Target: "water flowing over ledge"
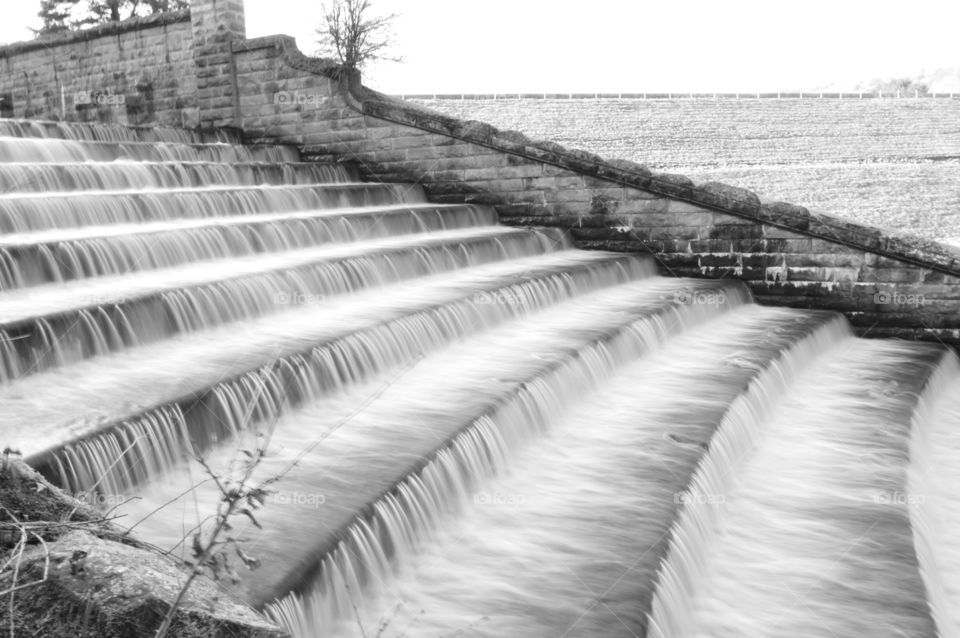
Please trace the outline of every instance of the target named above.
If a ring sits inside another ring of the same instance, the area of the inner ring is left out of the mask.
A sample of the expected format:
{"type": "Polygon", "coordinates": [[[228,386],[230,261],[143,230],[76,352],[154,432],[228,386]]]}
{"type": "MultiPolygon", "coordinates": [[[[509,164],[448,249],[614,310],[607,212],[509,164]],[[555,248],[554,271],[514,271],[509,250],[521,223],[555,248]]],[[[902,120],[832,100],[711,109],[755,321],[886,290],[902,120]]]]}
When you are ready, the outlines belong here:
{"type": "Polygon", "coordinates": [[[238,577],[229,590],[299,636],[354,636],[385,625],[412,636],[446,635],[775,636],[875,634],[889,626],[907,636],[955,635],[959,554],[949,532],[959,511],[953,494],[960,371],[955,355],[928,345],[856,338],[844,319],[835,313],[759,306],[739,282],[667,277],[649,256],[573,250],[568,233],[500,226],[493,210],[479,203],[434,203],[413,184],[367,184],[353,167],[304,163],[291,147],[240,147],[235,136],[0,122],[0,226],[9,231],[0,241],[0,436],[53,481],[120,519],[139,540],[189,560],[185,542],[222,497],[193,456],[229,474],[242,450],[262,435],[271,441],[255,477],[285,476],[257,516],[262,529],[240,522],[232,532],[263,566],[238,577]]]}

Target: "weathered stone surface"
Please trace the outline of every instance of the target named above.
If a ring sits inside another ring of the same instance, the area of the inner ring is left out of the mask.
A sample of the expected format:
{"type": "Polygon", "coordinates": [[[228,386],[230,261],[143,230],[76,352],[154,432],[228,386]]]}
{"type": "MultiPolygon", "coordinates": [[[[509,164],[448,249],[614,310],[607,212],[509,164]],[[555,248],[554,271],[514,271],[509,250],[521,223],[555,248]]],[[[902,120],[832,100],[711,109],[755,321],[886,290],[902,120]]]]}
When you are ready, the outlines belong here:
{"type": "Polygon", "coordinates": [[[652,173],[649,168],[640,164],[627,160],[617,159],[606,160],[606,164],[615,169],[628,173],[646,176],[650,176],[652,173]]]}
{"type": "MultiPolygon", "coordinates": [[[[856,267],[863,282],[882,282],[900,291],[949,301],[914,308],[910,322],[886,312],[877,315],[886,331],[902,326],[909,337],[927,333],[913,325],[918,317],[931,326],[960,326],[960,307],[949,306],[952,295],[934,296],[937,287],[960,290],[960,253],[955,249],[861,225],[783,202],[763,202],[753,192],[718,183],[695,184],[685,176],[651,172],[646,167],[545,141],[532,141],[517,131],[502,131],[482,122],[460,120],[382,95],[361,84],[359,75],[332,62],[303,56],[289,36],[243,40],[237,0],[194,0],[191,14],[173,15],[65,38],[55,43],[10,45],[0,57],[0,95],[11,92],[15,116],[58,115],[54,76],[110,87],[132,97],[130,114],[90,109],[68,115],[93,119],[149,121],[149,99],[138,93],[146,78],[153,82],[155,121],[172,123],[233,124],[246,131],[245,138],[307,145],[313,157],[345,155],[360,160],[365,179],[423,181],[436,201],[469,201],[495,205],[504,223],[578,228],[581,247],[659,252],[683,245],[684,258],[708,257],[719,248],[726,254],[763,254],[773,262],[763,266],[708,266],[692,275],[749,277],[758,294],[793,306],[797,297],[852,310],[835,284],[840,269],[856,267]],[[281,91],[307,93],[311,104],[282,104],[273,99],[281,91]],[[82,73],[62,65],[71,58],[97,59],[98,68],[82,73]],[[50,45],[57,49],[58,68],[53,66],[50,45]],[[608,218],[608,225],[597,225],[596,217],[608,218]],[[172,87],[162,99],[158,87],[172,87]],[[138,40],[116,39],[134,33],[138,40]],[[617,228],[629,228],[629,239],[617,228]]],[[[941,333],[929,330],[929,338],[942,338],[941,333]]]]}
{"type": "MultiPolygon", "coordinates": [[[[36,583],[16,593],[11,614],[10,597],[5,597],[0,619],[0,631],[7,636],[13,628],[13,635],[52,638],[122,638],[153,635],[187,577],[187,570],[170,558],[127,539],[96,510],[63,492],[17,458],[0,462],[0,522],[7,526],[0,535],[0,563],[7,564],[20,533],[19,528],[8,528],[13,519],[30,524],[44,539],[45,545],[32,536],[18,564],[16,584],[36,583]]],[[[194,580],[180,607],[170,634],[171,638],[229,637],[234,638],[281,638],[285,634],[205,577],[194,580]]],[[[13,585],[13,569],[0,572],[0,590],[13,585]]]]}
{"type": "Polygon", "coordinates": [[[693,196],[695,200],[707,203],[713,202],[715,207],[722,210],[736,212],[752,216],[756,216],[760,209],[760,201],[757,195],[749,190],[715,182],[709,182],[697,186],[693,196]]]}
{"type": "Polygon", "coordinates": [[[126,124],[152,123],[177,126],[195,121],[197,78],[192,55],[193,41],[190,10],[184,10],[101,25],[81,31],[67,32],[29,41],[0,46],[0,90],[4,111],[0,116],[55,120],[71,120],[126,124]],[[88,90],[123,97],[125,102],[94,109],[83,103],[83,96],[88,90]],[[172,95],[165,97],[158,91],[162,87],[173,88],[172,95]],[[51,99],[40,98],[54,86],[51,99]],[[96,61],[94,65],[78,64],[76,60],[96,61]],[[64,99],[61,103],[61,86],[64,99]]]}
{"type": "MultiPolygon", "coordinates": [[[[45,548],[37,544],[24,554],[18,579],[23,583],[42,579],[45,565],[49,558],[49,571],[44,582],[15,599],[16,611],[14,618],[27,625],[19,629],[35,634],[39,631],[46,636],[62,635],[131,636],[149,636],[155,632],[186,578],[186,573],[158,554],[131,546],[101,539],[86,531],[77,530],[65,534],[45,548]],[[67,626],[72,632],[62,631],[67,626]]],[[[197,578],[192,584],[181,604],[170,636],[188,636],[281,638],[284,634],[252,610],[234,601],[209,580],[197,578]]],[[[1,578],[0,583],[10,584],[1,578]]]]}

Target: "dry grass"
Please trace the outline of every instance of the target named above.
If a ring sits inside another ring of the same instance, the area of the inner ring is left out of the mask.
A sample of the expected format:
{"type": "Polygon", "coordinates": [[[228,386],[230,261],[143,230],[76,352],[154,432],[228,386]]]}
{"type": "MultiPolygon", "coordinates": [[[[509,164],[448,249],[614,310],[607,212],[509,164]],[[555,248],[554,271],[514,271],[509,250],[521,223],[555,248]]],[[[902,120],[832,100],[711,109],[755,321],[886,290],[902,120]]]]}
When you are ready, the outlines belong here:
{"type": "Polygon", "coordinates": [[[625,100],[429,101],[424,105],[451,115],[485,121],[501,128],[519,130],[536,139],[547,139],[608,157],[633,160],[659,170],[684,173],[699,181],[721,181],[747,187],[766,198],[788,201],[865,223],[931,238],[960,237],[960,100],[937,99],[865,100],[625,100]]]}
{"type": "Polygon", "coordinates": [[[751,189],[772,199],[800,203],[812,209],[822,210],[838,216],[852,218],[865,224],[934,239],[960,238],[960,161],[949,162],[841,164],[790,166],[763,166],[708,169],[689,167],[680,171],[697,181],[719,181],[751,189]]]}

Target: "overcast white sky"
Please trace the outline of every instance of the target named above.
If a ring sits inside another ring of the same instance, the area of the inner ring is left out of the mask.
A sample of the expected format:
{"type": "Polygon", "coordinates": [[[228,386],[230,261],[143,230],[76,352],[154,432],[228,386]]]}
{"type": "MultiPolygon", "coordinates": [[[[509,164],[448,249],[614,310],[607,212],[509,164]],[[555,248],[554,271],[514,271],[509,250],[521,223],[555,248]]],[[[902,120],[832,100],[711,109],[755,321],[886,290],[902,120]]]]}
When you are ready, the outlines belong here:
{"type": "MultiPolygon", "coordinates": [[[[387,93],[496,92],[765,91],[807,89],[833,84],[849,85],[876,77],[911,75],[936,68],[960,66],[957,31],[960,20],[960,3],[955,0],[727,0],[578,0],[380,0],[374,5],[382,11],[400,13],[395,29],[404,64],[380,64],[365,72],[365,84],[387,93]]],[[[247,37],[284,33],[295,36],[302,51],[313,54],[322,12],[320,0],[246,0],[247,37]]],[[[38,0],[3,0],[0,43],[30,38],[27,26],[37,26],[38,0]]]]}

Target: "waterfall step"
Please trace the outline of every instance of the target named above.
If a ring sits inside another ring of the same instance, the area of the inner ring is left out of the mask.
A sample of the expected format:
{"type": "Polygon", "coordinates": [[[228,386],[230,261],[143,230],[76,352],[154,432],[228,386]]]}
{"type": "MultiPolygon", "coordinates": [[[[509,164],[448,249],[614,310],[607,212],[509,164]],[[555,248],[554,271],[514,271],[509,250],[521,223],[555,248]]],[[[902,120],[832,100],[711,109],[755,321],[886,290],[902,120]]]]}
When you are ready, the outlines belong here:
{"type": "Polygon", "coordinates": [[[305,304],[316,305],[327,298],[401,281],[493,262],[538,255],[550,247],[549,237],[498,225],[432,233],[394,236],[380,239],[204,262],[113,277],[99,277],[11,291],[0,295],[0,332],[7,342],[0,350],[0,364],[8,379],[34,372],[184,333],[258,317],[305,304]]]}
{"type": "Polygon", "coordinates": [[[233,163],[260,162],[271,163],[300,161],[299,150],[294,146],[267,145],[263,146],[244,146],[236,144],[214,143],[149,142],[127,141],[77,141],[58,139],[23,137],[0,137],[0,165],[7,162],[55,163],[76,162],[113,162],[118,160],[162,162],[218,162],[233,163]]]}
{"type": "Polygon", "coordinates": [[[430,203],[420,184],[365,183],[356,164],[303,162],[296,146],[243,145],[238,131],[212,132],[0,120],[0,444],[17,451],[54,482],[126,518],[136,537],[188,559],[194,526],[214,516],[219,496],[194,452],[232,481],[259,435],[270,433],[258,478],[283,473],[276,494],[257,512],[264,530],[237,522],[243,550],[260,558],[264,567],[239,579],[238,592],[300,638],[380,634],[397,617],[412,635],[534,636],[593,635],[903,635],[956,635],[960,570],[958,472],[960,401],[955,401],[960,362],[931,345],[857,339],[837,313],[760,307],[740,282],[663,278],[649,255],[576,251],[562,232],[503,227],[492,207],[430,203]],[[512,512],[475,500],[488,489],[528,497],[530,505],[512,512]],[[695,499],[723,496],[722,509],[695,499]],[[909,503],[911,489],[931,502],[909,503]]]}
{"type": "MultiPolygon", "coordinates": [[[[448,494],[454,502],[448,509],[458,513],[424,534],[428,559],[414,571],[408,559],[395,583],[388,574],[375,574],[369,579],[386,581],[385,600],[396,594],[411,602],[400,613],[400,626],[406,626],[429,599],[433,612],[419,621],[428,635],[447,635],[454,630],[449,619],[474,614],[490,617],[486,630],[495,635],[518,635],[516,620],[523,623],[525,635],[558,636],[574,625],[580,635],[617,636],[621,619],[642,636],[657,568],[666,548],[670,526],[682,506],[689,480],[729,405],[766,375],[776,374],[776,365],[800,340],[841,325],[836,314],[818,311],[794,312],[748,304],[717,316],[668,340],[662,347],[623,367],[591,393],[582,392],[532,445],[511,445],[509,469],[463,494],[448,494]],[[530,545],[563,546],[542,569],[549,575],[529,568],[530,545]],[[614,512],[627,526],[602,545],[581,540],[605,537],[607,523],[601,513],[614,512]],[[495,586],[463,601],[445,599],[443,591],[471,591],[481,582],[495,586]],[[602,593],[606,606],[597,606],[583,591],[602,593]],[[562,609],[551,608],[555,596],[572,602],[562,609]],[[614,566],[611,556],[623,556],[626,566],[614,566]],[[509,615],[499,612],[508,605],[515,612],[509,615]],[[508,581],[495,578],[500,573],[510,574],[508,581]]],[[[342,616],[335,582],[331,579],[320,587],[267,608],[276,614],[299,607],[315,635],[338,635],[336,619],[342,616]]],[[[340,506],[342,489],[327,478],[315,491],[324,494],[323,508],[340,506]]],[[[278,495],[278,502],[298,502],[297,513],[310,518],[317,507],[291,492],[278,495]]],[[[407,557],[416,553],[395,530],[381,529],[383,546],[402,546],[407,557]]],[[[277,447],[296,447],[296,436],[282,423],[274,435],[277,447]]],[[[365,626],[381,612],[375,604],[359,610],[365,626]]],[[[357,456],[335,460],[338,467],[367,461],[360,450],[357,456]]],[[[296,485],[301,494],[311,483],[302,480],[296,485]]],[[[344,576],[351,571],[345,564],[337,566],[344,576]]]]}
{"type": "MultiPolygon", "coordinates": [[[[244,278],[255,277],[354,259],[375,259],[439,248],[461,253],[468,247],[478,248],[481,243],[499,252],[502,259],[510,258],[511,251],[505,247],[511,239],[520,245],[531,243],[538,248],[551,242],[546,236],[539,240],[528,231],[500,226],[490,226],[421,233],[278,252],[190,263],[176,267],[130,273],[119,276],[103,276],[8,291],[0,295],[0,330],[15,331],[16,327],[105,305],[116,306],[138,302],[176,290],[218,285],[244,278]]],[[[376,285],[381,278],[387,281],[414,276],[384,269],[370,268],[365,279],[361,274],[355,281],[346,280],[346,291],[376,285]]],[[[342,292],[334,288],[326,289],[305,287],[302,291],[278,289],[274,292],[298,292],[321,295],[342,292]]],[[[471,265],[468,261],[460,261],[462,268],[471,265]]],[[[268,297],[267,302],[275,303],[275,295],[268,297]]],[[[526,256],[536,254],[528,250],[526,256]]]]}
{"type": "Polygon", "coordinates": [[[0,291],[54,282],[172,267],[198,261],[298,249],[314,246],[390,236],[495,225],[497,220],[492,210],[469,205],[420,203],[388,206],[348,207],[293,212],[193,218],[103,226],[82,226],[0,235],[0,291]]]}
{"type": "Polygon", "coordinates": [[[201,130],[150,126],[141,127],[124,125],[17,119],[0,119],[0,137],[49,138],[69,140],[103,141],[116,142],[120,141],[198,143],[225,143],[238,144],[242,142],[239,132],[226,129],[201,130]]]}
{"type": "Polygon", "coordinates": [[[960,406],[960,361],[948,358],[942,364],[920,398],[912,425],[906,490],[900,495],[886,494],[888,502],[897,501],[907,506],[919,565],[932,615],[941,636],[954,638],[960,635],[960,545],[957,532],[960,527],[960,500],[957,489],[960,482],[960,406]]]}
{"type": "MultiPolygon", "coordinates": [[[[301,460],[297,470],[286,477],[284,489],[296,492],[308,490],[331,495],[330,506],[291,517],[264,512],[268,537],[244,528],[251,551],[257,551],[265,566],[243,584],[244,597],[260,605],[301,586],[354,521],[369,518],[379,502],[420,471],[482,419],[540,389],[541,380],[576,362],[591,367],[598,383],[627,357],[656,347],[664,339],[716,316],[704,307],[676,303],[676,281],[659,277],[619,286],[557,304],[535,314],[483,331],[425,358],[403,374],[342,428],[334,429],[351,405],[356,406],[370,386],[290,413],[276,425],[274,455],[263,464],[264,477],[274,473],[301,451],[303,440],[324,435],[323,444],[301,460]],[[311,543],[279,546],[269,539],[288,537],[306,524],[319,532],[311,543]],[[335,477],[329,474],[331,467],[339,468],[335,477]]],[[[698,290],[724,293],[727,302],[717,310],[730,311],[750,299],[742,286],[717,282],[700,282],[698,290]]],[[[559,410],[575,394],[550,394],[550,410],[559,410]]],[[[219,463],[235,453],[230,445],[210,460],[219,463]]],[[[170,542],[178,541],[179,522],[171,516],[170,542]]],[[[164,495],[181,493],[186,486],[163,484],[164,495]]]]}
{"type": "Polygon", "coordinates": [[[171,188],[196,188],[212,186],[279,185],[297,185],[359,181],[356,168],[346,164],[300,162],[272,163],[237,162],[229,164],[213,162],[147,162],[119,161],[113,162],[31,163],[5,163],[0,174],[0,193],[19,193],[98,190],[102,191],[171,188]]]}
{"type": "Polygon", "coordinates": [[[674,574],[651,618],[651,636],[732,635],[765,637],[772,622],[783,628],[783,635],[936,635],[926,604],[910,527],[906,477],[911,419],[919,397],[935,369],[948,353],[933,345],[849,338],[821,354],[791,383],[764,420],[762,434],[743,445],[747,451],[731,465],[735,451],[722,449],[717,471],[724,471],[724,481],[703,483],[704,492],[723,502],[723,507],[692,508],[687,524],[679,527],[664,571],[674,574]],[[839,597],[848,601],[847,614],[830,613],[839,597]],[[754,587],[757,582],[780,582],[780,587],[754,587]],[[793,607],[798,592],[803,592],[804,606],[793,607]],[[866,595],[848,597],[852,587],[866,595]]]}
{"type": "Polygon", "coordinates": [[[158,189],[151,191],[81,191],[74,193],[22,193],[0,195],[0,232],[26,232],[75,226],[144,222],[185,218],[211,217],[314,210],[334,207],[387,206],[402,203],[422,203],[426,201],[421,187],[401,184],[373,184],[358,182],[281,186],[214,186],[203,188],[158,189]]]}
{"type": "MultiPolygon", "coordinates": [[[[132,348],[19,379],[0,389],[0,410],[8,415],[0,430],[3,440],[16,440],[25,457],[33,462],[51,450],[167,404],[183,401],[188,408],[205,390],[280,359],[309,354],[315,347],[345,339],[354,333],[418,313],[426,313],[449,304],[487,299],[486,307],[501,308],[508,314],[522,311],[529,302],[522,290],[513,290],[524,282],[533,290],[553,287],[552,279],[564,283],[582,272],[581,285],[597,286],[597,280],[613,283],[652,275],[653,267],[646,259],[615,254],[568,251],[557,254],[491,264],[435,277],[426,277],[377,290],[302,305],[286,312],[132,348]],[[191,361],[189,369],[184,369],[183,361],[191,361]]],[[[674,280],[665,280],[659,285],[672,302],[677,284],[674,280]]],[[[416,351],[416,344],[403,344],[402,352],[416,351]]]]}

